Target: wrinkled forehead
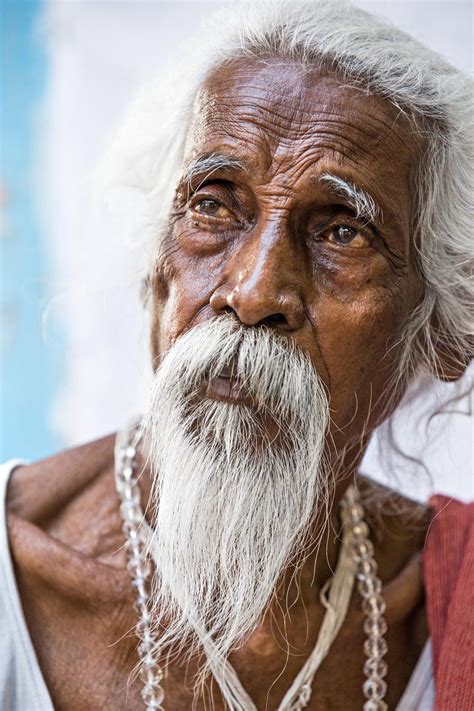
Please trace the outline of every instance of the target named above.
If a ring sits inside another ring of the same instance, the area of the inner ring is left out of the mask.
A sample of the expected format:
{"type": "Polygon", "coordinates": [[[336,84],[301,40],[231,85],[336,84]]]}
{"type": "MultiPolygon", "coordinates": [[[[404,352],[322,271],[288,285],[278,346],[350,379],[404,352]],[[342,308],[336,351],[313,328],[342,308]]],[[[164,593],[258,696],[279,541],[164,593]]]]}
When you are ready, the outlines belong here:
{"type": "Polygon", "coordinates": [[[284,170],[285,165],[299,163],[303,166],[329,160],[353,170],[365,172],[377,169],[380,178],[387,173],[401,187],[406,186],[418,161],[421,147],[408,119],[386,99],[372,94],[362,87],[350,86],[327,69],[305,66],[291,61],[271,59],[267,60],[244,59],[235,61],[211,73],[197,95],[186,146],[185,165],[201,154],[224,151],[245,157],[257,175],[271,170],[272,166],[284,170]]]}

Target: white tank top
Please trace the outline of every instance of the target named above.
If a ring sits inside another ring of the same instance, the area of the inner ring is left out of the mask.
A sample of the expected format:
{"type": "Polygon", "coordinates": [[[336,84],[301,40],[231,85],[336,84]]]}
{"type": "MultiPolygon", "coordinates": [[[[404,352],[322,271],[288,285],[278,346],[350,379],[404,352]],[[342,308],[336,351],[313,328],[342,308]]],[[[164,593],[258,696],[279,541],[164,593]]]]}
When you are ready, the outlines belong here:
{"type": "MultiPolygon", "coordinates": [[[[10,475],[15,468],[26,463],[20,460],[11,460],[0,466],[0,707],[1,711],[55,711],[39,666],[23,613],[22,606],[17,587],[9,548],[5,506],[7,485],[10,475]]],[[[432,672],[431,649],[430,640],[428,639],[403,695],[395,711],[434,711],[434,684],[432,672]]]]}

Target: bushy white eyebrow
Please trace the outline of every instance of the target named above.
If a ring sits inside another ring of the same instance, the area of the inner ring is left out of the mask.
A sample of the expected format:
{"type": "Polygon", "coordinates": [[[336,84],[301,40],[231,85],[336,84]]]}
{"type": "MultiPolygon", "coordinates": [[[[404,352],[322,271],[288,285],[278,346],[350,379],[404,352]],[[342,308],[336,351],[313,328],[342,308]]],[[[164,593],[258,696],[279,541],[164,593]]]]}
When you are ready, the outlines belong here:
{"type": "Polygon", "coordinates": [[[327,184],[333,189],[335,193],[344,197],[355,211],[357,218],[361,218],[370,223],[378,218],[382,219],[382,211],[380,207],[372,196],[364,190],[338,176],[330,174],[323,174],[319,179],[327,184]]]}
{"type": "MultiPolygon", "coordinates": [[[[382,210],[373,197],[364,190],[338,176],[327,173],[318,178],[331,187],[335,193],[344,197],[355,211],[358,218],[371,222],[382,216],[382,210]]],[[[241,160],[224,154],[214,153],[200,157],[193,161],[185,168],[182,178],[182,183],[190,191],[196,179],[201,176],[203,180],[208,178],[215,172],[219,170],[237,170],[247,172],[247,167],[241,160]]]]}
{"type": "Polygon", "coordinates": [[[224,154],[212,153],[212,154],[198,158],[190,163],[184,170],[182,178],[182,183],[190,190],[196,178],[206,176],[202,179],[206,179],[213,173],[219,170],[234,170],[247,171],[246,166],[242,161],[224,154]]]}

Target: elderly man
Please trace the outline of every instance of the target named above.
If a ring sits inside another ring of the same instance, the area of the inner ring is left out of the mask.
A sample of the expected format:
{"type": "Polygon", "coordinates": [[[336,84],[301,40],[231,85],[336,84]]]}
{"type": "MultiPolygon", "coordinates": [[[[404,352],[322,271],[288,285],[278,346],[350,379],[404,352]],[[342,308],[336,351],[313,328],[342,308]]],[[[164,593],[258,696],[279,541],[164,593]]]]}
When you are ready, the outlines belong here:
{"type": "Polygon", "coordinates": [[[471,138],[469,124],[470,81],[409,37],[343,2],[257,3],[221,17],[190,62],[168,101],[149,95],[138,106],[117,144],[117,163],[142,176],[156,221],[156,250],[148,281],[154,380],[147,416],[127,431],[28,466],[6,464],[8,535],[3,544],[2,634],[4,651],[0,685],[3,708],[10,710],[189,709],[432,709],[466,711],[472,708],[472,567],[472,515],[468,506],[438,496],[422,507],[358,475],[358,465],[373,429],[389,417],[422,373],[456,381],[471,356],[468,274],[470,225],[468,210],[471,138]]]}

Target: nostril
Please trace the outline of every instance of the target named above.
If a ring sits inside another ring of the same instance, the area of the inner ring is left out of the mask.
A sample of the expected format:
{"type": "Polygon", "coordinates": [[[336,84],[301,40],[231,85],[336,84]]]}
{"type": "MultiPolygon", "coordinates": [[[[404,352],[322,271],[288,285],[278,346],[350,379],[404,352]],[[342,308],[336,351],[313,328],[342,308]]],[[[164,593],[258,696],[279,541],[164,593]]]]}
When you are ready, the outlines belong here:
{"type": "Polygon", "coordinates": [[[288,326],[288,322],[286,317],[281,313],[276,313],[278,314],[273,314],[265,318],[260,321],[255,325],[264,325],[269,327],[288,326]]]}

